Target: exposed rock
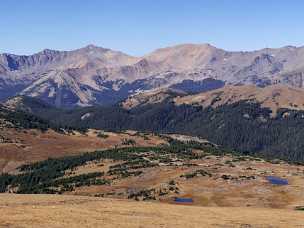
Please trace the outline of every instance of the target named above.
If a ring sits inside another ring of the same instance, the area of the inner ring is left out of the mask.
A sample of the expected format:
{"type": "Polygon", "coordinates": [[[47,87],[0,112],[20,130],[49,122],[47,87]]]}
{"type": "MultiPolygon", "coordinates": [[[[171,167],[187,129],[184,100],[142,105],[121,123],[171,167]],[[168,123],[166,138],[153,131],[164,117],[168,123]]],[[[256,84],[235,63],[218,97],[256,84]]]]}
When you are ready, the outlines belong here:
{"type": "Polygon", "coordinates": [[[130,95],[143,91],[165,88],[179,89],[191,93],[195,93],[219,88],[225,84],[239,85],[246,84],[251,84],[263,87],[274,84],[285,84],[297,87],[303,87],[304,57],[304,47],[286,47],[275,49],[266,49],[250,52],[231,52],[216,48],[208,44],[186,44],[160,49],[142,57],[133,57],[120,52],[91,45],[72,51],[59,51],[46,49],[33,55],[27,56],[21,56],[10,54],[0,54],[0,101],[20,94],[39,98],[59,107],[71,107],[98,104],[105,105],[112,104],[125,99],[130,95]],[[213,80],[207,86],[203,83],[205,79],[213,80]]]}

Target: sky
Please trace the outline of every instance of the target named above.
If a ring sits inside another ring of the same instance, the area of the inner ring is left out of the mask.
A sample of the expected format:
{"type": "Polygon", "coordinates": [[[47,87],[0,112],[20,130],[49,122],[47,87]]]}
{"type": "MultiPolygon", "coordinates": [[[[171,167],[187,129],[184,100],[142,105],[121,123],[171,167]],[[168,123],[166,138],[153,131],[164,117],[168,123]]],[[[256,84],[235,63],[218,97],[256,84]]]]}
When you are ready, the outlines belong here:
{"type": "Polygon", "coordinates": [[[122,51],[131,55],[140,56],[148,53],[158,48],[184,43],[209,43],[217,47],[232,51],[246,51],[259,49],[267,47],[280,47],[288,45],[299,46],[304,46],[304,1],[300,0],[51,0],[47,1],[39,0],[1,0],[0,9],[0,53],[11,53],[28,55],[45,49],[68,50],[76,49],[90,44],[122,51]]]}

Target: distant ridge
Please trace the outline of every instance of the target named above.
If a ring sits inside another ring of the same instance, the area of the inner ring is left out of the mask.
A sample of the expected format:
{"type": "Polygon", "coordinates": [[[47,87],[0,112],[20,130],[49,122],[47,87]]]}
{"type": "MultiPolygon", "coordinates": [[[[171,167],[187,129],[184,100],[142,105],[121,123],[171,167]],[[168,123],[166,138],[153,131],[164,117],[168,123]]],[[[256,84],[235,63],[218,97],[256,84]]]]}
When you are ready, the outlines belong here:
{"type": "MultiPolygon", "coordinates": [[[[29,56],[8,54],[0,54],[0,100],[5,100],[17,95],[24,95],[38,98],[58,107],[65,107],[88,106],[97,104],[102,105],[110,105],[121,101],[138,92],[164,88],[175,88],[186,80],[190,87],[200,85],[203,80],[208,79],[217,80],[227,85],[255,85],[261,87],[277,84],[282,84],[300,88],[304,86],[303,80],[304,68],[304,47],[296,47],[290,46],[274,49],[269,48],[248,52],[232,52],[217,48],[209,44],[184,44],[158,49],[151,53],[140,57],[135,57],[113,50],[92,45],[71,51],[59,51],[47,49],[29,56]]],[[[198,87],[195,92],[200,92],[203,88],[198,87]]]]}

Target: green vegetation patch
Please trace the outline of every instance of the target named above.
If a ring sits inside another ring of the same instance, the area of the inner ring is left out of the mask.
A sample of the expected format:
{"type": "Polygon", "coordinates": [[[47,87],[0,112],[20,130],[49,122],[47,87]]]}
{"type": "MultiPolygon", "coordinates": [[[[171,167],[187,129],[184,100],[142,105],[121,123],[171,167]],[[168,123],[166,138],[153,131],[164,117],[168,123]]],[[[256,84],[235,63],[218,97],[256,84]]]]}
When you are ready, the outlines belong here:
{"type": "Polygon", "coordinates": [[[99,132],[97,135],[97,137],[105,139],[109,137],[108,135],[102,132],[99,132]]]}
{"type": "Polygon", "coordinates": [[[65,177],[66,171],[71,170],[84,165],[92,161],[100,161],[104,159],[109,159],[115,161],[124,161],[116,165],[111,166],[106,175],[116,178],[125,178],[131,176],[137,176],[141,174],[143,169],[158,166],[161,158],[166,157],[167,161],[167,165],[171,165],[173,160],[188,160],[199,159],[205,156],[204,153],[200,154],[192,150],[199,149],[203,151],[208,151],[208,153],[222,154],[227,152],[221,152],[219,148],[215,148],[201,144],[192,142],[186,143],[182,143],[171,139],[170,144],[158,147],[131,147],[110,149],[102,151],[97,151],[80,155],[51,159],[20,166],[18,170],[22,173],[16,175],[8,174],[4,174],[0,175],[0,192],[5,192],[10,191],[18,193],[62,193],[66,191],[71,191],[76,187],[87,185],[111,184],[111,179],[107,178],[101,179],[105,174],[100,172],[92,173],[71,177],[65,177]]]}
{"type": "Polygon", "coordinates": [[[304,211],[304,206],[298,206],[294,208],[296,209],[294,210],[303,211],[304,211]]]}

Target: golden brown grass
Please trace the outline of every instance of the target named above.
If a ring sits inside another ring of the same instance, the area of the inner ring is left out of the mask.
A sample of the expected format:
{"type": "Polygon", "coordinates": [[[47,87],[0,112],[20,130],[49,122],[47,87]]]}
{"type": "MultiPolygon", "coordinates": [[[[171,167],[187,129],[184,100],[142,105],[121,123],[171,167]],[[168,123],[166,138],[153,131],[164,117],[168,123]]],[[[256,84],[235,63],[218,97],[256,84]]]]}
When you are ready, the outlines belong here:
{"type": "Polygon", "coordinates": [[[203,207],[163,204],[161,203],[137,202],[131,201],[96,198],[92,197],[69,196],[47,195],[25,195],[3,194],[0,197],[0,208],[1,212],[0,221],[0,227],[107,227],[111,228],[122,227],[129,228],[169,227],[180,228],[189,227],[276,227],[304,227],[304,214],[300,211],[278,209],[274,209],[227,207],[203,207]]]}
{"type": "Polygon", "coordinates": [[[270,108],[273,112],[274,116],[279,108],[285,108],[295,110],[304,110],[304,89],[294,88],[282,85],[274,85],[263,88],[261,88],[251,85],[243,85],[241,86],[226,86],[222,88],[203,93],[181,97],[175,98],[176,104],[194,104],[201,105],[204,107],[210,106],[217,107],[224,104],[230,104],[235,103],[242,100],[254,100],[259,103],[262,105],[260,106],[270,108]],[[215,98],[218,101],[214,102],[215,98]]]}

